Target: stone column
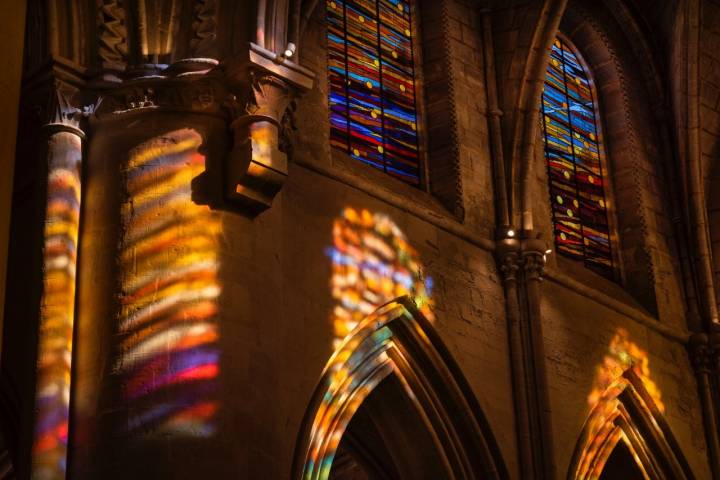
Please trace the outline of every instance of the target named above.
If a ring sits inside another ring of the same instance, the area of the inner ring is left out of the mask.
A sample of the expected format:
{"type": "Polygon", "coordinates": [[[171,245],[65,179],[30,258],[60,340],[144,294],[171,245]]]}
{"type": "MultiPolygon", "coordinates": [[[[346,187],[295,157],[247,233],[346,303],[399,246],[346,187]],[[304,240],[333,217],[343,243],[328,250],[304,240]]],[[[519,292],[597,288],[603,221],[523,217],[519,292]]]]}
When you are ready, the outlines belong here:
{"type": "Polygon", "coordinates": [[[545,248],[544,242],[534,238],[517,239],[513,235],[497,240],[496,251],[500,270],[503,274],[508,322],[508,333],[512,372],[520,471],[522,478],[555,478],[555,469],[551,419],[545,365],[544,343],[540,312],[540,293],[539,286],[545,262],[544,252],[545,248]]]}
{"type": "Polygon", "coordinates": [[[556,478],[555,457],[554,459],[551,411],[546,370],[546,359],[544,351],[544,340],[540,307],[541,294],[540,287],[542,272],[545,265],[545,243],[535,238],[529,238],[522,241],[522,265],[526,298],[527,344],[530,350],[525,355],[533,386],[532,391],[534,395],[533,407],[537,410],[537,425],[539,436],[535,449],[544,478],[551,479],[556,478]]]}
{"type": "Polygon", "coordinates": [[[499,267],[502,274],[506,300],[507,325],[512,379],[513,383],[513,398],[516,416],[516,430],[521,478],[531,478],[534,474],[533,453],[528,406],[528,389],[524,360],[523,333],[521,327],[521,317],[518,296],[518,277],[520,266],[519,243],[513,239],[506,239],[498,242],[499,267]]]}
{"type": "Polygon", "coordinates": [[[712,378],[713,370],[717,375],[720,356],[719,346],[720,348],[720,341],[717,337],[717,333],[713,334],[712,342],[706,333],[696,333],[691,336],[689,344],[690,356],[696,375],[703,415],[710,465],[714,480],[720,478],[718,428],[713,391],[712,378]]]}
{"type": "Polygon", "coordinates": [[[40,301],[34,419],[31,461],[31,479],[62,480],[66,477],[67,444],[70,410],[70,386],[73,333],[75,314],[76,271],[80,222],[82,150],[83,132],[79,127],[79,110],[71,106],[68,91],[58,86],[52,94],[50,121],[43,126],[47,172],[46,197],[42,252],[42,292],[40,301]]]}

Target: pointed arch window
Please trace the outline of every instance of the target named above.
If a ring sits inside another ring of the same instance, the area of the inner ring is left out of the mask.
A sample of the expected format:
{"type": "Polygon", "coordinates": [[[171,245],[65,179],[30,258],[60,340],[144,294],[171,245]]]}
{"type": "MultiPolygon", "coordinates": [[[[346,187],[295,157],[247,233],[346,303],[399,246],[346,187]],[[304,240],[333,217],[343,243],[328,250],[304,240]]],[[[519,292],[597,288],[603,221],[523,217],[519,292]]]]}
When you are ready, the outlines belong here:
{"type": "Polygon", "coordinates": [[[327,0],[329,97],[331,132],[330,141],[332,146],[348,153],[350,157],[375,167],[416,186],[421,184],[421,172],[419,156],[413,49],[412,2],[405,0],[327,0]]]}
{"type": "Polygon", "coordinates": [[[605,180],[602,163],[602,147],[599,135],[599,118],[592,78],[579,52],[565,39],[557,37],[553,45],[545,77],[542,104],[543,128],[556,249],[559,253],[584,262],[585,266],[609,278],[613,278],[613,266],[605,189],[605,180]]]}

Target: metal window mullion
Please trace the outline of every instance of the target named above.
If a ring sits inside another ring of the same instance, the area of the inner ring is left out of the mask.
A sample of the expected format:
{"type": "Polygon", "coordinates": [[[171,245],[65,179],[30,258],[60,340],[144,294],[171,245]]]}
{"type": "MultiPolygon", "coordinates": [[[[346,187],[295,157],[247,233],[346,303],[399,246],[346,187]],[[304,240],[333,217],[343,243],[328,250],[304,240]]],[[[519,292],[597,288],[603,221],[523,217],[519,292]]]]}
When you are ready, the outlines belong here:
{"type": "Polygon", "coordinates": [[[426,173],[422,170],[420,162],[420,149],[418,131],[417,95],[416,86],[415,55],[413,37],[413,25],[412,6],[410,1],[408,1],[408,29],[410,33],[408,40],[410,44],[410,53],[413,96],[413,101],[412,108],[415,120],[415,140],[415,144],[417,155],[418,183],[421,187],[425,183],[427,183],[426,190],[429,190],[429,183],[425,182],[425,178],[426,173]]]}
{"type": "Polygon", "coordinates": [[[350,80],[348,56],[348,40],[347,17],[347,2],[343,0],[343,33],[344,39],[345,83],[344,87],[345,89],[346,123],[346,134],[347,152],[349,156],[352,150],[351,145],[351,126],[350,105],[349,86],[350,80]]]}
{"type": "Polygon", "coordinates": [[[383,166],[383,171],[387,173],[386,145],[385,144],[385,125],[384,102],[383,77],[382,73],[383,69],[382,55],[381,34],[380,0],[375,0],[376,12],[377,47],[379,75],[379,92],[378,96],[380,101],[381,135],[382,156],[383,166]]]}
{"type": "Polygon", "coordinates": [[[588,81],[588,88],[591,99],[591,109],[588,109],[592,112],[593,118],[593,126],[595,138],[595,144],[598,154],[598,166],[600,173],[601,188],[604,205],[605,217],[607,228],[609,260],[611,269],[613,269],[612,245],[610,241],[610,234],[609,227],[607,201],[605,193],[605,183],[604,179],[599,139],[598,135],[597,126],[598,119],[596,117],[595,99],[594,97],[593,90],[588,81]]]}
{"type": "Polygon", "coordinates": [[[543,134],[544,138],[546,167],[548,175],[549,190],[553,221],[553,227],[556,247],[557,243],[558,230],[557,226],[559,222],[556,217],[555,207],[554,209],[555,201],[552,192],[552,174],[548,154],[549,147],[548,144],[548,135],[546,125],[546,118],[545,101],[544,103],[545,96],[544,91],[541,95],[541,109],[543,118],[542,121],[543,134]]]}
{"type": "Polygon", "coordinates": [[[573,166],[575,190],[578,203],[578,219],[580,227],[581,242],[583,259],[584,263],[587,263],[587,254],[585,246],[585,240],[580,193],[577,172],[577,165],[573,135],[573,129],[570,108],[570,98],[568,93],[566,64],[565,55],[565,44],[561,41],[560,43],[563,75],[564,91],[566,103],[566,110],[568,118],[568,124],[570,135],[570,142],[573,166]]]}

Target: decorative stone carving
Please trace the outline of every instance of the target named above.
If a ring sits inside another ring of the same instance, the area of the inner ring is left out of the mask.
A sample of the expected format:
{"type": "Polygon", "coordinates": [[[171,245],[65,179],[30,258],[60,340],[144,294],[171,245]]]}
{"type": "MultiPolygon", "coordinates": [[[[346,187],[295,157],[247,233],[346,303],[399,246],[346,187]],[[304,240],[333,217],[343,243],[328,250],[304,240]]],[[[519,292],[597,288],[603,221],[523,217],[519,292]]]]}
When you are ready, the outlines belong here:
{"type": "Polygon", "coordinates": [[[704,333],[696,333],[691,336],[688,347],[692,364],[698,374],[706,374],[710,373],[713,360],[717,355],[713,355],[713,349],[710,345],[708,335],[704,333]]]}
{"type": "Polygon", "coordinates": [[[226,115],[222,104],[228,93],[224,86],[219,72],[212,70],[219,65],[217,61],[209,59],[187,59],[176,63],[156,75],[149,75],[133,79],[118,85],[112,85],[102,93],[102,103],[96,112],[99,116],[110,114],[116,115],[142,111],[155,110],[186,111],[222,116],[226,115]]]}
{"type": "Polygon", "coordinates": [[[495,252],[499,270],[503,274],[503,278],[506,283],[517,281],[517,273],[520,267],[520,242],[515,238],[500,238],[496,244],[496,248],[495,252]]]}
{"type": "Polygon", "coordinates": [[[234,136],[234,146],[231,152],[226,171],[234,185],[234,196],[236,200],[247,205],[253,213],[258,213],[271,205],[273,198],[280,190],[287,174],[287,158],[285,153],[280,150],[280,131],[281,121],[289,103],[291,94],[287,83],[275,76],[262,72],[252,71],[251,76],[250,91],[242,113],[236,116],[230,126],[234,136]]]}
{"type": "Polygon", "coordinates": [[[288,126],[292,125],[292,108],[288,109],[296,95],[312,86],[314,75],[307,70],[282,58],[271,52],[251,43],[247,56],[227,65],[226,69],[236,95],[228,105],[233,119],[230,127],[233,133],[234,145],[226,161],[225,172],[227,177],[226,198],[244,208],[247,213],[254,215],[268,208],[281,188],[287,175],[287,141],[288,126]]]}
{"type": "Polygon", "coordinates": [[[87,80],[84,69],[75,64],[59,59],[54,60],[45,64],[43,68],[34,70],[31,75],[24,79],[24,86],[21,99],[21,108],[28,112],[32,112],[30,123],[28,127],[32,129],[42,127],[45,133],[51,133],[55,131],[69,131],[83,138],[82,125],[82,119],[90,115],[96,108],[96,95],[87,89],[87,80]]]}
{"type": "Polygon", "coordinates": [[[538,238],[533,238],[531,234],[533,232],[526,232],[526,236],[531,237],[522,240],[522,265],[527,280],[541,280],[542,272],[546,262],[545,250],[546,252],[546,244],[538,238]]]}
{"type": "Polygon", "coordinates": [[[519,269],[519,255],[515,252],[509,252],[504,255],[500,260],[500,270],[504,277],[505,282],[517,281],[517,273],[519,269]]]}
{"type": "Polygon", "coordinates": [[[120,0],[97,0],[98,53],[104,68],[121,70],[126,63],[128,51],[127,38],[127,28],[125,22],[125,10],[120,0]]]}
{"type": "Polygon", "coordinates": [[[543,253],[535,251],[527,251],[522,253],[522,266],[528,280],[540,280],[542,275],[542,271],[545,265],[545,259],[543,253]]]}
{"type": "Polygon", "coordinates": [[[80,103],[78,90],[71,86],[61,82],[56,81],[53,88],[50,93],[48,101],[48,105],[44,117],[48,120],[44,127],[54,129],[65,129],[69,128],[79,130],[80,122],[83,116],[83,111],[79,107],[80,103]]]}
{"type": "Polygon", "coordinates": [[[217,53],[216,46],[216,41],[217,33],[216,31],[217,0],[196,0],[193,12],[194,18],[192,28],[194,35],[190,42],[190,47],[192,55],[196,57],[216,57],[217,53]]]}
{"type": "Polygon", "coordinates": [[[517,280],[517,272],[522,268],[526,280],[539,280],[546,262],[545,253],[545,243],[541,240],[537,238],[519,239],[512,237],[498,239],[496,246],[496,257],[498,260],[500,270],[505,276],[505,281],[513,281],[517,280]]]}

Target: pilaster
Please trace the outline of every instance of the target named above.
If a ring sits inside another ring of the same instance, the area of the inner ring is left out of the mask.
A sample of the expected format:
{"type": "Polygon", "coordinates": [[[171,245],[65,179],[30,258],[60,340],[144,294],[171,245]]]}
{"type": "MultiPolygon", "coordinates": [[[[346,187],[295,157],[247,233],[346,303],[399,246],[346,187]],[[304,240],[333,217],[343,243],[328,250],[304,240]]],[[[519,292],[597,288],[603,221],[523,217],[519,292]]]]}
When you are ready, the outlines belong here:
{"type": "Polygon", "coordinates": [[[545,262],[546,243],[526,231],[522,238],[517,238],[514,229],[506,229],[496,244],[496,255],[500,270],[503,274],[508,322],[508,333],[513,381],[513,391],[516,414],[517,435],[521,474],[522,478],[555,478],[555,471],[551,422],[547,384],[543,338],[540,311],[540,292],[539,287],[545,262]]]}

